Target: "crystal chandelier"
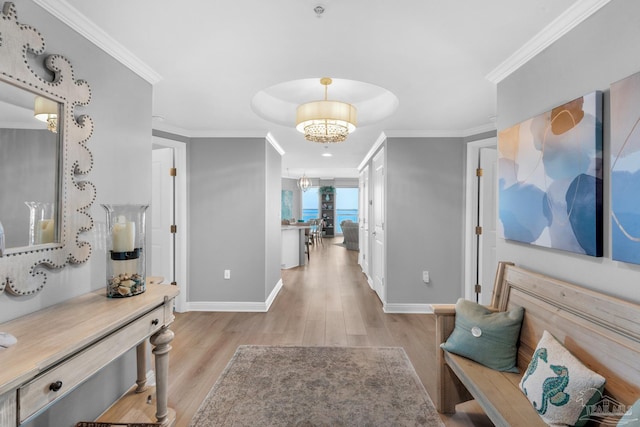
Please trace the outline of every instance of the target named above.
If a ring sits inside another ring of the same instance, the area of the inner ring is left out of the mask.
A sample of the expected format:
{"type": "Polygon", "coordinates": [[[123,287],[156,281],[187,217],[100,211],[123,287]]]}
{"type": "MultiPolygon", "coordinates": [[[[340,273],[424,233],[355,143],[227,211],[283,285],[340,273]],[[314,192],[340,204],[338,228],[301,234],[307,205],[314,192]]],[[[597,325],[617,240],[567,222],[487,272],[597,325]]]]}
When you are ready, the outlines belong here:
{"type": "Polygon", "coordinates": [[[305,192],[311,187],[311,179],[309,179],[303,172],[303,176],[297,181],[297,184],[298,188],[305,192]]]}
{"type": "Polygon", "coordinates": [[[308,102],[297,107],[296,129],[305,135],[306,139],[313,142],[324,143],[335,143],[345,141],[349,133],[355,131],[357,111],[355,107],[348,103],[337,101],[332,101],[327,99],[327,93],[328,87],[332,82],[331,78],[325,77],[320,79],[320,83],[325,86],[325,91],[324,100],[308,102]]]}

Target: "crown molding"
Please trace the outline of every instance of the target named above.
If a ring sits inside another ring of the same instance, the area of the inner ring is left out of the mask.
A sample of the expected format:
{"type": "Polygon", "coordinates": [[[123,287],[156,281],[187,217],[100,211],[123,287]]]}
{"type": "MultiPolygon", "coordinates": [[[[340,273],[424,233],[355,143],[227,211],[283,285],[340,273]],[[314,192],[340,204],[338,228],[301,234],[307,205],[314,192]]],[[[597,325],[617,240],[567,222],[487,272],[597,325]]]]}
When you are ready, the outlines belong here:
{"type": "Polygon", "coordinates": [[[407,138],[462,138],[472,136],[497,129],[496,128],[494,123],[488,123],[483,125],[472,128],[460,130],[391,130],[385,131],[386,137],[407,138]]]}
{"type": "Polygon", "coordinates": [[[162,80],[162,76],[155,71],[109,35],[79,11],[64,0],[34,0],[34,2],[91,42],[128,68],[148,82],[153,85],[162,80]]]}
{"type": "Polygon", "coordinates": [[[362,161],[357,168],[358,171],[361,171],[373,156],[377,152],[379,147],[386,141],[387,137],[386,132],[381,132],[381,133],[368,152],[362,161]]]}
{"type": "Polygon", "coordinates": [[[270,132],[266,134],[266,139],[281,156],[285,155],[285,150],[282,148],[273,135],[270,132]]]}
{"type": "Polygon", "coordinates": [[[562,14],[544,28],[525,44],[486,76],[486,79],[495,84],[500,82],[507,77],[542,51],[585,20],[611,1],[612,0],[580,0],[575,3],[562,14]]]}

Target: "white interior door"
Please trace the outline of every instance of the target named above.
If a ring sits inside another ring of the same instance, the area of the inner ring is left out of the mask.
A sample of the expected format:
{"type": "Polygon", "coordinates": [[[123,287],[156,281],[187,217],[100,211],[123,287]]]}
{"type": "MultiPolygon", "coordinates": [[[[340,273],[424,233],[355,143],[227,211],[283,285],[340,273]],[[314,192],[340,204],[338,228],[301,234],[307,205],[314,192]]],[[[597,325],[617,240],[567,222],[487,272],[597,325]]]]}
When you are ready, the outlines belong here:
{"type": "Polygon", "coordinates": [[[384,150],[382,150],[373,158],[373,228],[372,237],[373,241],[372,256],[373,283],[374,289],[383,303],[386,303],[385,264],[385,234],[384,199],[385,195],[384,166],[384,150]]]}
{"type": "Polygon", "coordinates": [[[152,234],[151,269],[148,276],[164,276],[164,283],[168,284],[174,281],[174,235],[171,231],[171,227],[174,223],[174,190],[173,179],[170,175],[170,169],[174,167],[174,153],[172,148],[161,148],[152,150],[152,189],[151,212],[151,230],[152,234]]]}
{"type": "Polygon", "coordinates": [[[369,168],[367,165],[360,174],[360,212],[360,223],[359,230],[360,234],[359,245],[359,259],[361,267],[368,279],[371,277],[369,257],[370,259],[369,248],[369,212],[370,208],[369,179],[369,168]]]}
{"type": "Polygon", "coordinates": [[[497,221],[497,150],[493,148],[481,148],[479,155],[479,163],[483,173],[480,183],[479,196],[479,224],[482,228],[482,233],[479,240],[479,250],[478,265],[481,290],[479,297],[479,302],[485,305],[489,305],[491,301],[496,270],[497,266],[496,249],[496,241],[497,235],[496,231],[497,221]]]}

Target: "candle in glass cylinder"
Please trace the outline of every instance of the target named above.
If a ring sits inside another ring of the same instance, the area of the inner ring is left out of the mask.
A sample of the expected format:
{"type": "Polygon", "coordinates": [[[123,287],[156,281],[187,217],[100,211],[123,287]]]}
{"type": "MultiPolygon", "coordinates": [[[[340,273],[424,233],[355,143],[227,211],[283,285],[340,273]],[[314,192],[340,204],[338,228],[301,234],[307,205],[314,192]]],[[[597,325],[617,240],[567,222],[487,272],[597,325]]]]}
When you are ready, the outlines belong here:
{"type": "Polygon", "coordinates": [[[120,217],[117,222],[113,225],[112,232],[112,241],[113,245],[112,252],[132,252],[135,248],[135,223],[131,222],[125,221],[124,217],[120,217]]]}
{"type": "Polygon", "coordinates": [[[54,223],[53,219],[44,219],[38,221],[37,235],[36,239],[36,243],[41,244],[50,243],[54,242],[54,223]]]}

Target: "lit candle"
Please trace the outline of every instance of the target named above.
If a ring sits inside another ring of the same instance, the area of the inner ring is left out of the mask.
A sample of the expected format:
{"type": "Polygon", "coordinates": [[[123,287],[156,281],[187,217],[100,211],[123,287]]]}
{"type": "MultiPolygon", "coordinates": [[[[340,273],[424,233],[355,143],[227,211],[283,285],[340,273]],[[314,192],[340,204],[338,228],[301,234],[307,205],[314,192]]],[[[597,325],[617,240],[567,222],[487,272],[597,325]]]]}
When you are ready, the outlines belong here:
{"type": "Polygon", "coordinates": [[[54,242],[54,223],[53,219],[44,219],[38,221],[36,241],[37,244],[41,244],[50,243],[54,242]]]}
{"type": "Polygon", "coordinates": [[[130,252],[134,250],[135,246],[135,222],[126,222],[124,217],[119,217],[117,222],[113,225],[112,234],[113,245],[112,252],[130,252]]]}

